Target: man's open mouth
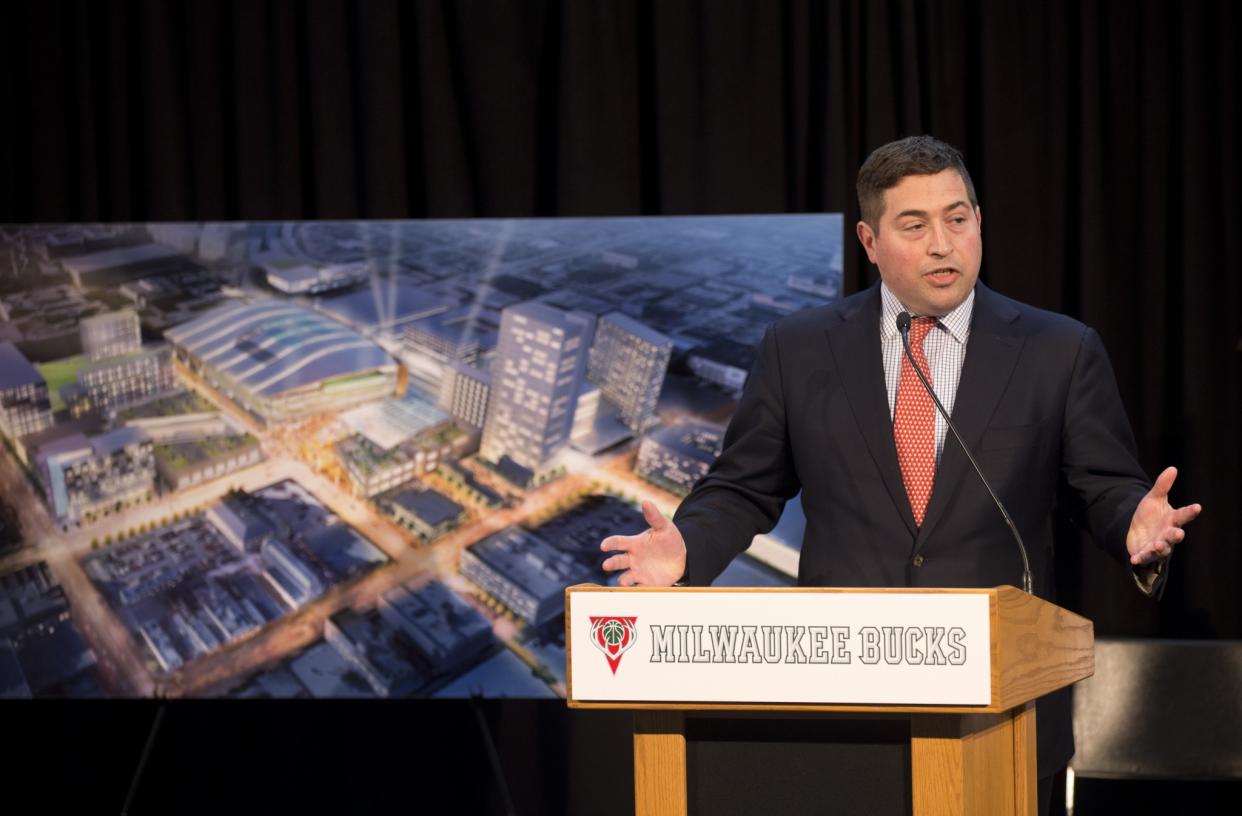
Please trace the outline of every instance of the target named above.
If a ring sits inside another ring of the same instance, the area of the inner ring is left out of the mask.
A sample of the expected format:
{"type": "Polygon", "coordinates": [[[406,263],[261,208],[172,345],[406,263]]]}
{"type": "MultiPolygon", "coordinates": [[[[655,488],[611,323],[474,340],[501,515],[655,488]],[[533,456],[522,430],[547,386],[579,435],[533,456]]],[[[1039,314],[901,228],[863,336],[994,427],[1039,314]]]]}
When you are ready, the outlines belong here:
{"type": "Polygon", "coordinates": [[[929,278],[934,283],[948,283],[955,279],[960,273],[954,268],[941,268],[925,273],[925,277],[929,278]]]}

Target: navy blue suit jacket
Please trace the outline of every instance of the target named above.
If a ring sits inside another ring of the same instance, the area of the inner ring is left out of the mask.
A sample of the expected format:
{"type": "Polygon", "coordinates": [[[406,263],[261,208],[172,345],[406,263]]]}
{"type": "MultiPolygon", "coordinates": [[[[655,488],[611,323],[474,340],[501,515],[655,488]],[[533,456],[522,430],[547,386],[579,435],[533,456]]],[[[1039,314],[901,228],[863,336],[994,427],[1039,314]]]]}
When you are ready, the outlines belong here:
{"type": "MultiPolygon", "coordinates": [[[[986,587],[1021,584],[1021,558],[1004,521],[951,433],[946,440],[923,525],[915,525],[899,469],[881,357],[879,284],[836,303],[792,314],[768,328],[717,461],[679,508],[673,520],[687,542],[687,582],[706,586],[759,534],[773,528],[787,500],[801,490],[806,524],[797,583],[804,586],[904,587],[986,587]]],[[[952,416],[965,441],[1009,511],[1027,546],[1037,595],[1054,601],[1053,510],[1058,500],[1070,500],[1072,517],[1121,563],[1128,565],[1124,539],[1133,513],[1151,483],[1137,462],[1134,440],[1103,345],[1095,331],[1070,318],[1024,305],[977,284],[970,335],[952,416]]],[[[1040,775],[1062,768],[1074,752],[1067,690],[1043,698],[1036,707],[1040,775]]]]}

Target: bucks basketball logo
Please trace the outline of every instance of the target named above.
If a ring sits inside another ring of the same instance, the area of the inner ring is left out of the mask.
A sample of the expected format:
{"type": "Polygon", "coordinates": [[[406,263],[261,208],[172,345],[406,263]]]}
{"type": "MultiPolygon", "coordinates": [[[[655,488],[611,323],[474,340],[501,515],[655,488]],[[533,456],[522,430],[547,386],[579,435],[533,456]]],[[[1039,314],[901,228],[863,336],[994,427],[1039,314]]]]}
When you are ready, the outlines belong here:
{"type": "Polygon", "coordinates": [[[636,617],[596,617],[592,616],[590,638],[593,645],[603,653],[614,675],[624,653],[631,648],[637,638],[636,617]]]}

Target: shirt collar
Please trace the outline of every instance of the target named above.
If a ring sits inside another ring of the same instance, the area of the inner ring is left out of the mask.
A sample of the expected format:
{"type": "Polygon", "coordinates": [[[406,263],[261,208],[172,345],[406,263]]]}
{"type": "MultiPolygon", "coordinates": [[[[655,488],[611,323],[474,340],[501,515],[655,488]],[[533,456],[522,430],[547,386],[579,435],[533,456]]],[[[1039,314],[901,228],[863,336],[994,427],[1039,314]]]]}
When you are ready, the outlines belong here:
{"type": "MultiPolygon", "coordinates": [[[[939,317],[939,325],[961,344],[965,344],[968,339],[975,295],[973,286],[966,299],[946,315],[939,317]]],[[[882,281],[880,286],[882,307],[881,326],[881,336],[885,341],[897,337],[896,318],[902,311],[908,311],[886,285],[882,281]]]]}

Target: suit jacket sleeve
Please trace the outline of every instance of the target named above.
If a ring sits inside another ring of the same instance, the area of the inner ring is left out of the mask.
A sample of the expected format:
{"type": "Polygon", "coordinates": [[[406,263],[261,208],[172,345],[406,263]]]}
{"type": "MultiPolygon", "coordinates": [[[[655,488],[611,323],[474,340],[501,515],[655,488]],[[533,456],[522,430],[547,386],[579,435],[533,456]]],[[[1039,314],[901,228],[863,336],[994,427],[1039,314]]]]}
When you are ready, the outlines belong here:
{"type": "MultiPolygon", "coordinates": [[[[1122,404],[1112,369],[1100,338],[1094,330],[1085,328],[1069,386],[1063,437],[1062,473],[1075,499],[1073,518],[1090,532],[1097,543],[1123,564],[1129,566],[1126,537],[1131,519],[1139,502],[1150,488],[1150,483],[1137,460],[1135,441],[1122,404]]],[[[1160,594],[1168,572],[1163,563],[1157,566],[1133,570],[1139,586],[1146,594],[1160,594]]]]}
{"type": "Polygon", "coordinates": [[[720,456],[678,509],[673,520],[686,541],[687,555],[686,581],[693,585],[708,585],[725,569],[731,560],[747,548],[755,535],[770,531],[778,521],[786,501],[799,491],[787,431],[781,353],[775,328],[769,327],[760,345],[739,404],[726,432],[720,456]]]}

